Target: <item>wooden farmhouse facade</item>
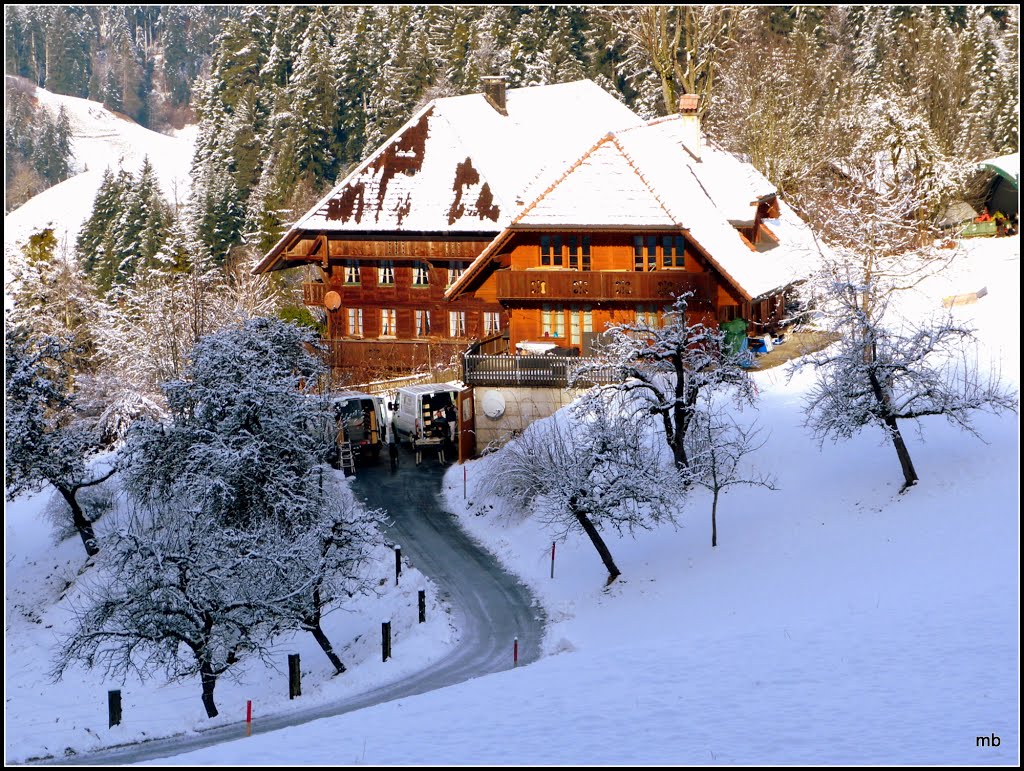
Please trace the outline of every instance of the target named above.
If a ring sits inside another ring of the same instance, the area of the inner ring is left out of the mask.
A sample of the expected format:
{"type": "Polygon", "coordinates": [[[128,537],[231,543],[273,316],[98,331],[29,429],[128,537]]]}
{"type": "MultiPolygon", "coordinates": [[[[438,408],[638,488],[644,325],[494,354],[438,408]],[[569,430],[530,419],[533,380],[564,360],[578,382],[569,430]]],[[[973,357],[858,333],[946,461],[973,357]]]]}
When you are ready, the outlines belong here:
{"type": "Polygon", "coordinates": [[[433,100],[294,225],[256,268],[260,272],[308,265],[316,276],[304,286],[304,303],[325,309],[332,366],[353,372],[373,366],[396,372],[439,363],[470,347],[482,353],[517,353],[558,346],[586,354],[607,324],[644,320],[654,323],[680,292],[692,292],[691,313],[708,323],[743,317],[755,333],[775,330],[783,318],[786,288],[807,274],[814,250],[809,231],[753,167],[703,142],[693,100],[683,97],[679,115],[646,123],[590,81],[505,91],[501,79],[488,82],[487,93],[433,100]]]}

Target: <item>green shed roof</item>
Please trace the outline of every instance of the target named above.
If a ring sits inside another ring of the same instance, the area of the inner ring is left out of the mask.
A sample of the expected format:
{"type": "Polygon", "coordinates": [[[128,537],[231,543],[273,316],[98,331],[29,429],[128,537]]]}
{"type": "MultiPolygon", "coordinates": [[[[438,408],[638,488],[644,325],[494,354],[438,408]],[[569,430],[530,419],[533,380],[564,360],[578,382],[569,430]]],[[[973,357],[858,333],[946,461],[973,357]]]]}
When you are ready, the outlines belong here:
{"type": "Polygon", "coordinates": [[[979,168],[990,170],[996,173],[1008,181],[1015,189],[1019,190],[1019,152],[1001,156],[983,161],[978,164],[979,168]]]}

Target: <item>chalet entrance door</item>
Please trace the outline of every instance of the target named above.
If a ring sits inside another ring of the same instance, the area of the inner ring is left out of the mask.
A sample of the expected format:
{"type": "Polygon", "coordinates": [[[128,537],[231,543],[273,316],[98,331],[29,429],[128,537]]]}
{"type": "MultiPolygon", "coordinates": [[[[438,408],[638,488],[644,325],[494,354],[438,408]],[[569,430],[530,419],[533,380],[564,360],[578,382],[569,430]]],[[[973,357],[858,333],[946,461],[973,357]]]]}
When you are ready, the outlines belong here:
{"type": "Polygon", "coordinates": [[[474,389],[467,388],[458,393],[458,456],[460,464],[475,456],[475,422],[474,389]]]}

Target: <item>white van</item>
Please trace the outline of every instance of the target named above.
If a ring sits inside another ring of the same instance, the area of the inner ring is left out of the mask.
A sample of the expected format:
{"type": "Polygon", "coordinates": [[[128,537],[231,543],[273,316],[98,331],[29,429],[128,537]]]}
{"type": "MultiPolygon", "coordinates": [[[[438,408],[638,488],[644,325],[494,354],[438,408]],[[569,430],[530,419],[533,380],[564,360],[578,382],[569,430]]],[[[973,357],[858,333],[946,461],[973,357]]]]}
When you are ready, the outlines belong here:
{"type": "Polygon", "coordinates": [[[388,439],[383,397],[350,390],[331,395],[330,402],[336,425],[336,441],[339,446],[345,442],[350,442],[354,457],[376,461],[388,439]]]}
{"type": "Polygon", "coordinates": [[[443,449],[446,440],[456,441],[457,437],[450,423],[457,423],[458,394],[463,388],[453,384],[423,384],[398,388],[394,406],[393,429],[396,441],[408,441],[418,454],[424,448],[443,449]]]}

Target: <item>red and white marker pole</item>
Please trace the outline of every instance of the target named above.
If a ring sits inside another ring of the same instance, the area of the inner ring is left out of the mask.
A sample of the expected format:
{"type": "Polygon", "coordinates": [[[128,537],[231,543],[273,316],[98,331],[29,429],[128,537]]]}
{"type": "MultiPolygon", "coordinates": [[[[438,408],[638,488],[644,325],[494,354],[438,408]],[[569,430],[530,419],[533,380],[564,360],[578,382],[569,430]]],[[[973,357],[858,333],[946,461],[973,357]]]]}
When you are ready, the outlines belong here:
{"type": "Polygon", "coordinates": [[[246,724],[246,735],[251,737],[252,729],[252,701],[247,699],[246,724]]]}

